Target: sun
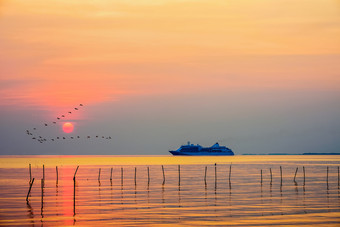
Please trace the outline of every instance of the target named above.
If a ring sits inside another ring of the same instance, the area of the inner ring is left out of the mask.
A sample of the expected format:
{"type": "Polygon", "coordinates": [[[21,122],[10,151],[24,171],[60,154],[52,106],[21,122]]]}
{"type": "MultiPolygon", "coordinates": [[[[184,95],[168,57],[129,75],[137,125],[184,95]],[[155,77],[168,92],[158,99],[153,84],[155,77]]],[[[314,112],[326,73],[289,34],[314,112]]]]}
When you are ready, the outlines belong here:
{"type": "Polygon", "coordinates": [[[73,132],[74,126],[72,123],[68,122],[67,122],[65,123],[64,123],[62,128],[65,133],[69,133],[73,132]]]}

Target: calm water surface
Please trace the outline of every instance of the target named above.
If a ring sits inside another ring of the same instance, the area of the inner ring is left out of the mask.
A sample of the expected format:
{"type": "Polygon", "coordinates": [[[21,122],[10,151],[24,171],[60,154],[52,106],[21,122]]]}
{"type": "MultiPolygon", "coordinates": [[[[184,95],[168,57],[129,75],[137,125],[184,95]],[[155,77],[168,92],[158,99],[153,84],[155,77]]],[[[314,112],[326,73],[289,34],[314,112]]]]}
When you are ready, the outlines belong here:
{"type": "Polygon", "coordinates": [[[162,156],[1,156],[0,161],[0,225],[9,226],[75,225],[82,226],[106,225],[127,226],[172,226],[176,225],[199,226],[264,226],[275,225],[280,226],[295,225],[340,226],[340,193],[338,175],[340,156],[296,156],[245,156],[223,157],[184,157],[162,156]],[[29,163],[32,167],[32,178],[35,178],[28,204],[26,198],[29,187],[29,163]],[[45,180],[42,187],[43,170],[41,165],[45,165],[45,180]],[[75,170],[79,166],[74,185],[73,177],[75,170]],[[163,186],[162,164],[164,167],[165,181],[163,186]],[[232,162],[231,178],[229,184],[229,169],[232,162]],[[281,185],[280,166],[282,166],[283,179],[281,185]],[[56,178],[56,166],[58,166],[58,182],[56,178]],[[204,179],[206,166],[207,170],[206,183],[204,179]],[[293,181],[297,166],[296,182],[293,181]],[[177,169],[180,164],[180,177],[177,169]],[[329,170],[327,184],[327,165],[329,170]],[[303,167],[305,167],[305,180],[303,173],[303,167]],[[148,166],[150,179],[148,183],[148,166]],[[112,181],[110,181],[112,167],[112,181]],[[272,169],[272,180],[270,175],[272,169]]]}

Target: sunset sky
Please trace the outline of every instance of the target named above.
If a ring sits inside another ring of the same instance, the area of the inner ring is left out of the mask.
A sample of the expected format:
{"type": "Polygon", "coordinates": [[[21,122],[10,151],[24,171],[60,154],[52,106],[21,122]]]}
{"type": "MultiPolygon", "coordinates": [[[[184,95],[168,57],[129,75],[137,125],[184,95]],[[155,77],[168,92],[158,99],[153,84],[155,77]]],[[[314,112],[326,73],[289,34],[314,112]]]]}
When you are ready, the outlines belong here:
{"type": "Polygon", "coordinates": [[[188,141],[209,147],[216,142],[229,147],[237,154],[252,153],[275,153],[340,152],[340,0],[182,0],[120,0],[64,0],[0,0],[0,154],[68,154],[169,155],[168,150],[177,148],[188,141]],[[36,135],[48,139],[42,144],[25,133],[34,129],[36,135]],[[67,121],[75,127],[72,132],[66,133],[62,126],[67,121]],[[55,137],[67,137],[63,140],[51,141],[55,137]],[[99,139],[103,136],[113,139],[99,139]],[[60,120],[56,120],[62,115],[66,115],[60,120]]]}

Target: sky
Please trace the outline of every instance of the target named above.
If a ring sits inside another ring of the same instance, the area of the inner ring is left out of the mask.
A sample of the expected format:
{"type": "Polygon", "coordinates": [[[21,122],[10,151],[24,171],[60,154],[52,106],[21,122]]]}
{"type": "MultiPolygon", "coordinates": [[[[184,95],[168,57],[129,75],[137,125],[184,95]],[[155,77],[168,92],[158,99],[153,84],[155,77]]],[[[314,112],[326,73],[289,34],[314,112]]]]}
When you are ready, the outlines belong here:
{"type": "Polygon", "coordinates": [[[327,153],[340,151],[340,0],[159,0],[155,1],[145,0],[81,0],[0,0],[0,155],[42,154],[73,155],[81,154],[106,155],[169,155],[168,151],[188,142],[209,146],[217,142],[232,149],[236,155],[279,153],[297,154],[309,152],[327,153]],[[73,129],[63,129],[63,124],[72,123],[73,129]],[[39,136],[47,140],[42,143],[38,142],[39,136]]]}

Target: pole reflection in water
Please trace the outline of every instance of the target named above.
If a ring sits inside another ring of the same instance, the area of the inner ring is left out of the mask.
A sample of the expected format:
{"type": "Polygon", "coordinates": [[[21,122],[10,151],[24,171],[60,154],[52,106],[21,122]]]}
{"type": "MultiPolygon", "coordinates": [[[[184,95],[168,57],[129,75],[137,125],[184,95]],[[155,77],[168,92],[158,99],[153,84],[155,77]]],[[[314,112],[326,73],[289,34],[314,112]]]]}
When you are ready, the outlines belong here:
{"type": "Polygon", "coordinates": [[[29,203],[28,201],[26,205],[27,206],[27,210],[28,214],[27,214],[29,219],[31,220],[31,223],[34,227],[34,215],[33,210],[30,204],[29,203]]]}

